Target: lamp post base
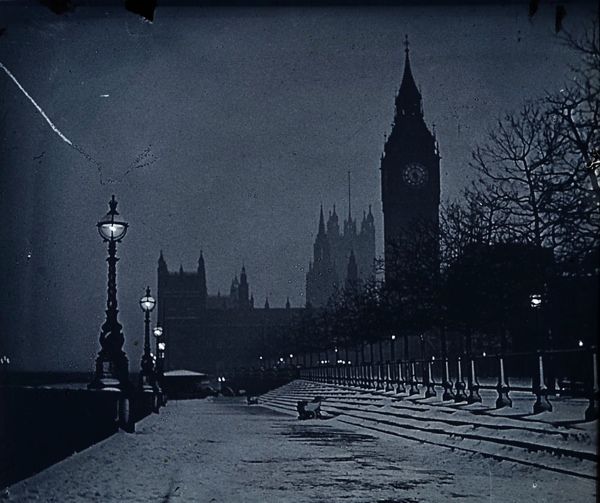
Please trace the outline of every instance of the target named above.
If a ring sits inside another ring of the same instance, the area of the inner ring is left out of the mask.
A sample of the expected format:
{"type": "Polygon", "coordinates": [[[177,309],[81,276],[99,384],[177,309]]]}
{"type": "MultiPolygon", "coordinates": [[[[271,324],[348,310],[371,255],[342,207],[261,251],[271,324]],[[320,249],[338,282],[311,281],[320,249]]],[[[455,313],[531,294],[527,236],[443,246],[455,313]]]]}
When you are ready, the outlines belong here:
{"type": "Polygon", "coordinates": [[[109,387],[122,389],[122,391],[126,391],[130,388],[128,366],[128,360],[126,356],[123,352],[115,357],[110,357],[101,351],[96,360],[96,364],[95,373],[92,382],[88,385],[88,389],[101,389],[109,387]]]}

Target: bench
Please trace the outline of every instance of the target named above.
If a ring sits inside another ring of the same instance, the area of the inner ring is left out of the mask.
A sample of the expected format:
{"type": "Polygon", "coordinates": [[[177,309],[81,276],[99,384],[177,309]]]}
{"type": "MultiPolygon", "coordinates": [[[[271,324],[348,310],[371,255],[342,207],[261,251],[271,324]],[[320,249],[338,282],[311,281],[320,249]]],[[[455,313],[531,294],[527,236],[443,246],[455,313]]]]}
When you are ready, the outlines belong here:
{"type": "Polygon", "coordinates": [[[297,402],[298,419],[302,420],[306,419],[310,419],[321,418],[321,403],[323,399],[320,397],[316,397],[309,401],[305,400],[301,400],[297,402]]]}

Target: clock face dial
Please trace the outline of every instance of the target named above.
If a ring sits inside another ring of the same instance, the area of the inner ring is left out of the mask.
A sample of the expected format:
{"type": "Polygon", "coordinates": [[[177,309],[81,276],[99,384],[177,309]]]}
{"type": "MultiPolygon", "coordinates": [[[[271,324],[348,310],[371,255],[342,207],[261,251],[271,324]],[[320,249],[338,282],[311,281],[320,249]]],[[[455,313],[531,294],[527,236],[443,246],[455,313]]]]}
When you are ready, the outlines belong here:
{"type": "Polygon", "coordinates": [[[406,183],[411,186],[415,187],[422,186],[427,180],[428,176],[427,169],[422,165],[416,162],[412,162],[407,164],[404,168],[403,173],[403,178],[406,183]]]}

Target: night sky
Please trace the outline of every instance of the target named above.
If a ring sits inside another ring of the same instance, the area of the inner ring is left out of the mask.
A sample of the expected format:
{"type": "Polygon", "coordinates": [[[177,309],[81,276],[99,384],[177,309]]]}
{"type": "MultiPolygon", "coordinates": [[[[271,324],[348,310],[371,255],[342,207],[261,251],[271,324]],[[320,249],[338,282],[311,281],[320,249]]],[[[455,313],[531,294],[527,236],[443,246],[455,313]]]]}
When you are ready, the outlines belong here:
{"type": "MultiPolygon", "coordinates": [[[[12,369],[91,370],[99,346],[98,337],[106,302],[106,249],[95,227],[113,193],[131,229],[119,247],[118,300],[131,370],[139,367],[144,321],[138,302],[148,284],[156,291],[156,261],[162,248],[170,270],[195,270],[201,248],[205,255],[209,293],[228,292],[231,279],[244,262],[257,306],[262,306],[268,293],[271,307],[283,307],[288,295],[293,306],[304,305],[305,276],[318,223],[319,204],[347,213],[347,170],[352,172],[352,212],[358,217],[372,203],[378,234],[378,254],[382,249],[379,159],[394,114],[393,103],[403,70],[405,33],[410,37],[412,70],[423,95],[426,122],[435,125],[442,158],[442,199],[457,196],[472,174],[468,166],[471,149],[500,115],[567,82],[573,55],[554,35],[554,5],[543,3],[533,19],[528,18],[528,4],[478,7],[296,8],[158,8],[152,25],[119,6],[102,8],[80,7],[62,17],[39,5],[0,4],[0,62],[10,71],[64,137],[60,137],[8,75],[0,69],[0,191],[3,219],[0,354],[9,354],[12,369]]],[[[592,4],[567,4],[566,29],[578,32],[593,13],[592,4]]]]}

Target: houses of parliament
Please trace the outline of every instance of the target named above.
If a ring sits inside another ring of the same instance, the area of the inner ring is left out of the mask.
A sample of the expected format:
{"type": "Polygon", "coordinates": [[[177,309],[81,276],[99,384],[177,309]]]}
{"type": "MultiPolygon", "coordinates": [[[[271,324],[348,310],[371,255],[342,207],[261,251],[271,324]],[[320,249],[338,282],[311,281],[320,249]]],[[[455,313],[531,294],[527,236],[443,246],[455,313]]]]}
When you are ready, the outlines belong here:
{"type": "MultiPolygon", "coordinates": [[[[186,369],[214,373],[234,368],[257,366],[261,355],[267,351],[273,338],[285,338],[296,317],[303,312],[305,306],[291,308],[289,300],[282,307],[272,307],[266,298],[263,307],[255,306],[245,267],[233,279],[227,295],[209,295],[206,286],[206,268],[204,256],[200,254],[196,271],[170,271],[162,251],[158,263],[158,321],[163,327],[167,345],[165,366],[169,369],[186,369]]],[[[386,140],[380,162],[384,234],[384,256],[386,265],[390,258],[390,244],[394,244],[395,253],[410,240],[410,234],[420,232],[418,222],[439,229],[440,176],[440,157],[436,139],[425,124],[421,93],[412,74],[408,44],[406,40],[403,77],[396,97],[392,129],[386,140]]],[[[350,286],[357,286],[373,277],[375,257],[375,225],[371,207],[363,215],[360,224],[352,214],[349,198],[348,213],[341,226],[335,205],[326,220],[321,206],[317,233],[306,279],[306,307],[323,308],[336,290],[350,286]]],[[[386,269],[386,282],[391,279],[390,272],[386,269]]]]}

